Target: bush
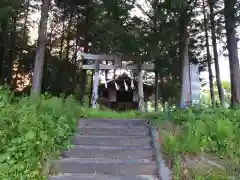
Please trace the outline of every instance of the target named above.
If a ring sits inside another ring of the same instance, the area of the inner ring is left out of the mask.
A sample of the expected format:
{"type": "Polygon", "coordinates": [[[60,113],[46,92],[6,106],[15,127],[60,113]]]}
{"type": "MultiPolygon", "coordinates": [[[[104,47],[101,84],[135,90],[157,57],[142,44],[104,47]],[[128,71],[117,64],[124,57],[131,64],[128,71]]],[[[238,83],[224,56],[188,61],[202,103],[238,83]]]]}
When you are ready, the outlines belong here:
{"type": "Polygon", "coordinates": [[[181,110],[177,110],[168,113],[171,114],[166,116],[167,112],[157,113],[151,113],[146,116],[152,121],[154,125],[159,127],[161,130],[160,137],[162,141],[165,155],[174,161],[180,157],[189,156],[195,156],[210,155],[215,157],[220,160],[221,159],[224,163],[223,165],[232,173],[238,171],[239,173],[240,153],[240,130],[239,126],[240,120],[240,109],[208,109],[197,108],[193,109],[181,110]],[[166,129],[167,123],[168,125],[166,129]]]}
{"type": "Polygon", "coordinates": [[[69,144],[69,138],[72,134],[76,125],[76,120],[84,115],[81,108],[75,100],[71,97],[65,99],[61,98],[49,97],[44,96],[40,99],[35,101],[31,100],[29,97],[21,98],[17,100],[7,91],[0,90],[0,137],[1,141],[0,152],[0,179],[43,179],[42,174],[41,173],[49,157],[55,157],[60,149],[61,148],[69,144]]]}
{"type": "Polygon", "coordinates": [[[181,111],[177,111],[173,113],[174,119],[174,123],[178,124],[181,128],[181,131],[178,136],[166,138],[166,143],[164,147],[169,151],[173,151],[170,153],[182,153],[186,152],[193,153],[201,153],[205,152],[212,153],[216,153],[221,156],[225,156],[233,158],[240,157],[237,152],[239,148],[239,138],[240,132],[238,119],[240,118],[240,111],[236,110],[228,110],[216,109],[211,111],[209,110],[202,111],[197,113],[189,109],[190,110],[179,112],[181,111]],[[175,147],[170,147],[174,144],[175,147]]]}
{"type": "Polygon", "coordinates": [[[61,98],[53,97],[47,94],[38,99],[33,101],[30,97],[25,97],[17,98],[8,90],[0,88],[0,137],[1,141],[0,152],[0,180],[37,179],[46,179],[45,174],[47,177],[51,170],[48,166],[49,161],[58,157],[61,149],[70,145],[69,139],[74,132],[76,127],[76,123],[79,118],[133,118],[137,117],[136,112],[129,112],[119,113],[109,110],[101,111],[98,109],[93,109],[83,108],[75,101],[73,97],[66,98],[61,98]]]}

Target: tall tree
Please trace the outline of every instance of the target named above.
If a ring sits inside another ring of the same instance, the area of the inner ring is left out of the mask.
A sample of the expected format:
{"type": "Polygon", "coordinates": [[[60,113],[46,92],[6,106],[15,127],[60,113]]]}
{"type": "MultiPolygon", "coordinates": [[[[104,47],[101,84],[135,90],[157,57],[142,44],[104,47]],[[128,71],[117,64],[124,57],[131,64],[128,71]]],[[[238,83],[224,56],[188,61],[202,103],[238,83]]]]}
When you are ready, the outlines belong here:
{"type": "Polygon", "coordinates": [[[40,95],[41,91],[42,82],[43,70],[44,62],[45,48],[47,40],[47,30],[48,18],[48,14],[51,2],[51,0],[42,0],[41,16],[39,30],[38,42],[38,46],[36,51],[36,55],[34,68],[33,75],[32,83],[31,96],[36,96],[40,95]]]}
{"type": "MultiPolygon", "coordinates": [[[[88,53],[89,51],[89,29],[91,25],[92,21],[91,18],[93,11],[93,0],[88,0],[88,3],[84,13],[85,17],[84,22],[84,43],[83,45],[84,49],[84,53],[88,53]]],[[[84,98],[86,93],[87,83],[87,70],[82,70],[81,79],[82,84],[81,89],[80,101],[83,105],[84,101],[84,98]]],[[[84,59],[83,61],[83,65],[86,65],[88,62],[88,60],[84,59]]]]}
{"type": "Polygon", "coordinates": [[[240,84],[239,82],[240,76],[239,61],[237,45],[236,28],[235,30],[236,22],[236,11],[235,7],[237,0],[224,0],[224,4],[225,6],[224,8],[225,24],[227,39],[227,47],[229,55],[230,74],[231,82],[231,95],[232,93],[231,102],[232,106],[235,107],[240,105],[240,84]]]}
{"type": "Polygon", "coordinates": [[[180,9],[179,22],[179,39],[180,67],[179,67],[181,71],[181,97],[180,104],[181,108],[185,108],[185,107],[190,105],[190,92],[189,66],[189,37],[188,24],[191,18],[189,12],[188,13],[189,7],[187,4],[183,4],[182,7],[181,11],[180,9]]]}
{"type": "Polygon", "coordinates": [[[221,106],[224,107],[225,105],[224,94],[224,90],[223,90],[221,78],[220,73],[219,62],[217,48],[216,33],[215,22],[214,17],[215,19],[214,10],[214,0],[208,0],[208,4],[210,9],[210,19],[211,27],[212,45],[214,57],[214,61],[216,74],[216,79],[218,90],[220,102],[221,106]]]}
{"type": "Polygon", "coordinates": [[[207,58],[208,68],[209,76],[210,92],[211,99],[213,107],[215,107],[216,103],[214,91],[213,75],[212,66],[211,68],[212,63],[211,62],[211,58],[209,44],[208,26],[208,21],[206,15],[205,0],[202,0],[202,6],[204,18],[204,24],[205,36],[206,42],[207,58]]]}
{"type": "Polygon", "coordinates": [[[7,84],[11,86],[12,86],[13,70],[13,66],[16,59],[16,40],[17,34],[16,30],[17,26],[17,19],[16,15],[12,17],[13,21],[13,24],[11,29],[10,38],[10,43],[9,48],[10,46],[9,52],[9,56],[7,66],[7,84]]]}

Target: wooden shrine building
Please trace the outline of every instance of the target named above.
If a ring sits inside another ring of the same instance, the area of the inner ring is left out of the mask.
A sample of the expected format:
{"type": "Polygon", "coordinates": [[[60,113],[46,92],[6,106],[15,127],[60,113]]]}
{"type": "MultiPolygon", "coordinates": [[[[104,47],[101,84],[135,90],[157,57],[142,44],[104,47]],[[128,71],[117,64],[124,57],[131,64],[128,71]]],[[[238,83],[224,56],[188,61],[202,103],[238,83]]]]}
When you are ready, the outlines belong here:
{"type": "MultiPolygon", "coordinates": [[[[138,110],[138,82],[134,79],[130,78],[127,74],[123,73],[125,74],[120,75],[114,79],[107,82],[99,85],[98,91],[99,97],[99,104],[106,107],[107,108],[112,109],[117,111],[121,111],[138,110]]],[[[154,93],[154,87],[150,85],[144,84],[143,83],[144,101],[146,102],[148,101],[150,96],[154,93]]]]}
{"type": "Polygon", "coordinates": [[[83,65],[82,69],[89,70],[93,70],[93,78],[92,91],[91,104],[92,108],[96,108],[98,103],[104,104],[108,107],[118,110],[139,109],[137,110],[141,112],[145,111],[144,103],[149,97],[153,93],[153,88],[143,83],[143,74],[144,74],[143,70],[154,71],[155,69],[154,64],[144,64],[144,59],[149,57],[132,57],[120,55],[119,54],[105,55],[81,53],[82,59],[86,59],[94,63],[83,65]],[[109,70],[118,70],[116,69],[135,70],[137,73],[137,80],[132,80],[128,77],[120,77],[107,83],[107,85],[103,84],[104,85],[99,85],[99,81],[100,71],[109,70]],[[104,62],[112,62],[109,64],[104,64],[104,62]],[[123,62],[131,62],[125,65],[123,62]],[[101,98],[100,100],[99,95],[101,98]]]}

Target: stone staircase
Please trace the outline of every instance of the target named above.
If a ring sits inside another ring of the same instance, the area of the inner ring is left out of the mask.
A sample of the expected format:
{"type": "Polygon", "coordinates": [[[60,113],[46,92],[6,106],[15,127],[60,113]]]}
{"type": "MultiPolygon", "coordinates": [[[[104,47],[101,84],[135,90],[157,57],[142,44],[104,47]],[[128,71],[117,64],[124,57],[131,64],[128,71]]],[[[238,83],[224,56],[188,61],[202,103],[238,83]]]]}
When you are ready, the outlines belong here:
{"type": "Polygon", "coordinates": [[[47,179],[51,180],[158,180],[158,172],[157,163],[154,161],[156,158],[152,144],[152,139],[150,135],[150,129],[143,120],[118,120],[96,119],[92,119],[90,120],[80,120],[78,124],[77,133],[72,140],[73,145],[71,149],[64,151],[61,159],[53,163],[53,171],[58,172],[58,176],[52,176],[47,179]]]}

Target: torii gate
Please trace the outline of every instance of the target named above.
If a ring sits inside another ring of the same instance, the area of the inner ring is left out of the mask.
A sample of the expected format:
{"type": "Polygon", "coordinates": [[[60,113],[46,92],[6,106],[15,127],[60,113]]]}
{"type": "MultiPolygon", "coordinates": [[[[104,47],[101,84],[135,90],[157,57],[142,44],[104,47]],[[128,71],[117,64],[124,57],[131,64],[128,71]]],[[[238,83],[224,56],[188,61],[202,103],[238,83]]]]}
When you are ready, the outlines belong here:
{"type": "Polygon", "coordinates": [[[98,97],[99,76],[99,70],[111,70],[120,69],[133,70],[137,70],[138,76],[137,83],[138,81],[138,111],[143,112],[145,108],[144,107],[144,102],[143,81],[143,70],[148,70],[152,71],[155,69],[154,64],[142,64],[142,58],[138,57],[139,58],[126,56],[118,55],[97,55],[93,54],[81,53],[82,58],[84,59],[96,61],[93,64],[85,65],[84,64],[82,68],[88,70],[94,70],[93,81],[93,88],[92,93],[91,104],[92,108],[96,108],[98,97]],[[122,62],[124,61],[136,61],[136,64],[132,65],[123,65],[122,62]],[[101,64],[101,61],[112,61],[113,63],[114,64],[110,65],[101,64]]]}

